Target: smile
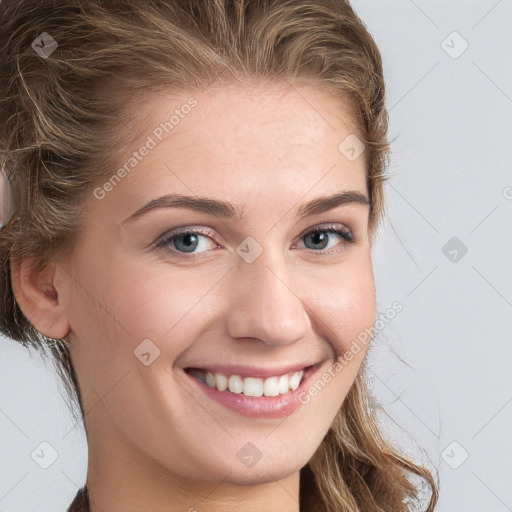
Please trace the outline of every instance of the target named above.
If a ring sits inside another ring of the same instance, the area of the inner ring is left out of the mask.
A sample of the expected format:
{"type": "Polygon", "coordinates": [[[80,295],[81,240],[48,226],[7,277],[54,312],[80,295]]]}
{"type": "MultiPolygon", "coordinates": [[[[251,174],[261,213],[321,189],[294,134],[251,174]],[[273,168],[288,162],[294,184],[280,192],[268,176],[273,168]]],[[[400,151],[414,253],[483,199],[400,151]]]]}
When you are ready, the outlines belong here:
{"type": "Polygon", "coordinates": [[[241,371],[242,375],[219,368],[210,370],[195,368],[186,368],[184,372],[192,386],[198,390],[207,398],[241,415],[260,419],[276,419],[288,416],[298,410],[303,403],[301,398],[306,392],[311,382],[315,379],[321,368],[321,363],[310,365],[297,365],[285,374],[274,370],[275,375],[268,374],[269,370],[257,369],[241,371]],[[263,374],[267,372],[268,376],[253,376],[258,373],[263,374]]]}
{"type": "Polygon", "coordinates": [[[191,369],[190,374],[211,388],[214,388],[220,391],[228,391],[250,397],[275,396],[281,395],[298,388],[302,380],[304,374],[304,370],[299,371],[277,376],[271,376],[265,379],[258,377],[243,377],[239,375],[228,375],[218,372],[213,373],[208,371],[191,369]]]}

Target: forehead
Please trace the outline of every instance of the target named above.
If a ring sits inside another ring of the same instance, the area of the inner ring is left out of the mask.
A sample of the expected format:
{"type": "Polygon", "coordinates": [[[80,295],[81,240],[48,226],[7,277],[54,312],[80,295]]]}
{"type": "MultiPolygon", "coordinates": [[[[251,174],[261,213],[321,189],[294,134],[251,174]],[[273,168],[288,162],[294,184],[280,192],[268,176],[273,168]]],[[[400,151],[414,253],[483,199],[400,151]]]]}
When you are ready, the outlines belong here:
{"type": "Polygon", "coordinates": [[[282,134],[296,137],[305,134],[310,136],[313,131],[329,128],[333,131],[354,133],[361,137],[349,101],[327,86],[307,82],[303,83],[255,81],[253,82],[231,82],[219,87],[202,90],[190,90],[172,93],[168,92],[152,93],[135,99],[136,108],[132,108],[132,116],[137,126],[147,132],[170,120],[175,115],[171,123],[175,128],[171,132],[164,130],[163,139],[192,127],[200,130],[201,126],[210,133],[217,133],[223,129],[234,129],[238,132],[246,133],[252,129],[266,128],[264,132],[283,125],[287,128],[282,134]],[[188,117],[192,117],[193,122],[181,122],[188,117]],[[194,104],[192,108],[187,107],[193,100],[194,104]],[[178,130],[178,123],[183,127],[178,130]]]}
{"type": "Polygon", "coordinates": [[[251,84],[239,84],[203,91],[185,91],[179,94],[162,93],[149,95],[145,100],[137,103],[136,113],[126,128],[134,140],[127,146],[124,161],[118,163],[129,170],[115,187],[115,195],[122,196],[124,205],[136,205],[155,198],[156,193],[175,193],[223,196],[234,204],[244,204],[257,196],[260,203],[267,197],[269,208],[276,199],[282,202],[286,200],[283,191],[296,201],[311,192],[312,196],[339,191],[345,189],[366,191],[365,154],[353,161],[346,158],[339,149],[340,143],[357,132],[353,117],[349,113],[348,105],[331,93],[316,86],[265,83],[251,84]],[[133,152],[145,153],[134,161],[133,152]]]}

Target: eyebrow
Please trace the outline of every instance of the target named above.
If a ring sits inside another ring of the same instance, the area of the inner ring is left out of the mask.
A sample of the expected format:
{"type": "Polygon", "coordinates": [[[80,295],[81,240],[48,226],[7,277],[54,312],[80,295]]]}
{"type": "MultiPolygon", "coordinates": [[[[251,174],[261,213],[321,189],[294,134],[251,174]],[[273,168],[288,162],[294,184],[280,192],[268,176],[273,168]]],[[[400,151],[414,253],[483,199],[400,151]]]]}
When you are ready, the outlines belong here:
{"type": "MultiPolygon", "coordinates": [[[[140,218],[147,213],[154,210],[164,208],[184,208],[213,215],[221,218],[243,220],[244,216],[242,210],[229,202],[223,200],[199,196],[189,196],[177,194],[167,194],[150,201],[123,221],[122,224],[128,223],[140,218]]],[[[358,191],[343,191],[343,192],[316,198],[300,206],[296,211],[297,217],[305,217],[326,212],[340,205],[347,204],[361,204],[371,206],[371,202],[367,196],[358,191]]]]}

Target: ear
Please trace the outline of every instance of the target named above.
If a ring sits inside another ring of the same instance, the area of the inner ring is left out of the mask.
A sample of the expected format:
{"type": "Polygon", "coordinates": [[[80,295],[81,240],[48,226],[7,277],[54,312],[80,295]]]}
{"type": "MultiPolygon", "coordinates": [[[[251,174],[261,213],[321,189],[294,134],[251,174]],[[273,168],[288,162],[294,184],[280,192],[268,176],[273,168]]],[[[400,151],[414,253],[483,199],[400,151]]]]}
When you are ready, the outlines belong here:
{"type": "Polygon", "coordinates": [[[17,263],[11,261],[11,283],[17,303],[28,320],[39,332],[48,337],[56,339],[62,339],[68,335],[70,328],[67,315],[61,300],[59,302],[59,295],[56,285],[57,281],[56,276],[57,263],[48,264],[43,270],[38,271],[32,259],[25,259],[17,263]]]}

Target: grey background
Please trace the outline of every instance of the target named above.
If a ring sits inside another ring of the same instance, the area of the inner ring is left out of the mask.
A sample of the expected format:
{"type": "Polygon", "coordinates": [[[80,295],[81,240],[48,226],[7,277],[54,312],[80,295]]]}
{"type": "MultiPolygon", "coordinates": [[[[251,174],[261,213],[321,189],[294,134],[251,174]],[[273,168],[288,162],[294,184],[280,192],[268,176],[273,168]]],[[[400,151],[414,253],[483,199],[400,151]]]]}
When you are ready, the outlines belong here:
{"type": "MultiPolygon", "coordinates": [[[[512,512],[512,440],[512,379],[509,367],[512,360],[512,131],[510,121],[512,114],[512,0],[447,1],[437,0],[356,0],[352,4],[374,36],[382,52],[387,82],[393,152],[390,168],[393,177],[386,185],[389,219],[375,246],[374,261],[379,311],[383,313],[397,300],[404,308],[376,338],[371,354],[370,366],[373,385],[388,414],[382,420],[389,428],[389,435],[403,442],[408,451],[438,470],[441,484],[440,512],[512,512]],[[470,45],[463,54],[464,40],[470,45]]],[[[82,425],[76,426],[62,398],[64,392],[50,364],[10,340],[0,340],[0,512],[64,511],[85,479],[87,462],[86,442],[82,425]],[[40,468],[30,455],[45,440],[58,452],[58,459],[47,469],[40,468]]]]}

